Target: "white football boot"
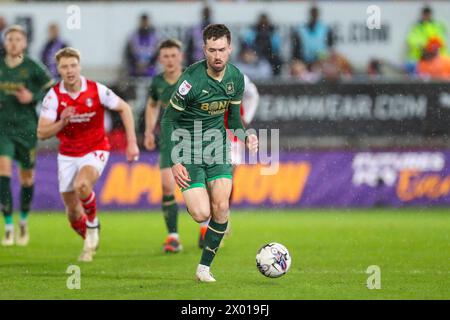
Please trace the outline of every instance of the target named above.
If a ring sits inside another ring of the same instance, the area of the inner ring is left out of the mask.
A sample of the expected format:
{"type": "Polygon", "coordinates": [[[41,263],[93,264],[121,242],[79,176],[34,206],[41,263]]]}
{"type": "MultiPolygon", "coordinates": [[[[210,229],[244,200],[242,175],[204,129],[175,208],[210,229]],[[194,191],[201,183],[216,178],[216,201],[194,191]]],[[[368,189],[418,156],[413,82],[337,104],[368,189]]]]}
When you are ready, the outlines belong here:
{"type": "Polygon", "coordinates": [[[14,244],[14,230],[5,230],[5,234],[2,240],[1,244],[6,247],[13,246],[14,244]]]}
{"type": "Polygon", "coordinates": [[[27,224],[21,223],[20,222],[19,229],[19,235],[17,236],[16,243],[19,246],[27,246],[29,242],[29,235],[28,228],[27,224]]]}
{"type": "Polygon", "coordinates": [[[92,261],[97,249],[99,245],[99,226],[93,228],[87,227],[86,237],[84,241],[84,245],[83,250],[78,259],[80,261],[86,262],[90,262],[92,261]]]}
{"type": "Polygon", "coordinates": [[[196,280],[202,282],[216,282],[215,278],[213,276],[210,271],[210,267],[199,264],[197,268],[196,275],[196,280]]]}

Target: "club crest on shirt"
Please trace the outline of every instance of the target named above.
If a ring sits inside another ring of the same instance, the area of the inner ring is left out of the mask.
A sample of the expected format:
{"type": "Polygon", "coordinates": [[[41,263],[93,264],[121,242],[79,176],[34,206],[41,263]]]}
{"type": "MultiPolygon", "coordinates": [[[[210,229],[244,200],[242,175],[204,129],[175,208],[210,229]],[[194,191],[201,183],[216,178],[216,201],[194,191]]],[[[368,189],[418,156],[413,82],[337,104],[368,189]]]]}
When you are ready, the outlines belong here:
{"type": "Polygon", "coordinates": [[[87,98],[89,99],[86,99],[86,103],[87,107],[92,107],[93,106],[93,102],[91,98],[87,98]]]}
{"type": "Polygon", "coordinates": [[[185,96],[189,92],[192,87],[191,83],[190,85],[185,79],[180,86],[179,85],[178,92],[183,96],[185,96]]]}
{"type": "Polygon", "coordinates": [[[21,69],[19,72],[19,76],[23,78],[27,78],[29,75],[27,70],[25,69],[21,69]]]}
{"type": "Polygon", "coordinates": [[[234,83],[232,82],[230,82],[226,84],[226,90],[227,94],[233,94],[234,92],[234,83]]]}

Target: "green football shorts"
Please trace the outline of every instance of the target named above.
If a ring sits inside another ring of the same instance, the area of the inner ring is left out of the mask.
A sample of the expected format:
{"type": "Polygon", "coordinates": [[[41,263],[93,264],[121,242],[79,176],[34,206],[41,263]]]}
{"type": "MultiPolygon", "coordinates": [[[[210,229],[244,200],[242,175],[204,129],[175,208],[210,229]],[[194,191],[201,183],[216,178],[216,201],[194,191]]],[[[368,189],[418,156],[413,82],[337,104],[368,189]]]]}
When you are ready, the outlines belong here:
{"type": "Polygon", "coordinates": [[[21,169],[32,169],[35,167],[36,155],[36,145],[37,141],[26,141],[22,139],[18,138],[10,137],[9,136],[0,134],[0,156],[4,156],[8,157],[12,160],[16,160],[20,165],[21,169]]]}
{"type": "Polygon", "coordinates": [[[181,190],[183,192],[190,189],[199,187],[206,188],[207,182],[209,182],[221,178],[225,178],[232,179],[232,164],[214,164],[210,165],[204,164],[183,164],[186,168],[189,174],[191,181],[189,182],[190,186],[181,190]]]}

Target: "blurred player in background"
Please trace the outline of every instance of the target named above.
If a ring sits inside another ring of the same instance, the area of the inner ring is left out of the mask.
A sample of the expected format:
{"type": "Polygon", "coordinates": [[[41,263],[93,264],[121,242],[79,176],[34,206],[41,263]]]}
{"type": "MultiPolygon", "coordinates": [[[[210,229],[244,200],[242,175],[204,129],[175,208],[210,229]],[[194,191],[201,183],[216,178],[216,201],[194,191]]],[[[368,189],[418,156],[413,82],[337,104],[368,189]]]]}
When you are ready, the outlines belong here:
{"type": "Polygon", "coordinates": [[[67,42],[61,39],[58,25],[55,23],[51,23],[48,27],[48,39],[45,44],[41,53],[41,60],[48,69],[54,79],[59,79],[59,74],[57,68],[56,62],[54,57],[57,51],[63,48],[68,46],[67,42]]]}
{"type": "MultiPolygon", "coordinates": [[[[144,146],[149,150],[154,150],[157,146],[157,142],[155,136],[155,129],[161,113],[169,104],[170,97],[176,89],[176,84],[182,73],[182,58],[181,43],[176,40],[170,39],[161,43],[159,47],[159,61],[163,67],[163,72],[155,76],[149,89],[149,96],[145,113],[145,122],[146,124],[144,146]]],[[[163,246],[164,252],[178,252],[182,250],[182,246],[180,242],[177,228],[178,212],[179,208],[174,196],[175,186],[175,181],[172,174],[170,162],[170,151],[161,148],[159,159],[162,187],[162,209],[168,233],[168,235],[163,246]]]]}
{"type": "MultiPolygon", "coordinates": [[[[245,87],[240,110],[241,120],[244,126],[247,127],[253,119],[259,102],[259,94],[256,85],[252,82],[248,76],[244,74],[244,79],[245,87]]],[[[233,172],[237,165],[245,163],[245,144],[229,131],[228,136],[231,142],[231,162],[233,166],[233,172]]],[[[204,245],[204,240],[209,221],[200,223],[200,235],[198,244],[201,249],[204,245]]],[[[231,223],[229,220],[225,236],[229,235],[231,228],[231,223]]],[[[228,112],[224,116],[225,126],[228,130],[228,112]]],[[[232,193],[230,196],[230,204],[232,199],[232,193]]]]}
{"type": "Polygon", "coordinates": [[[256,152],[258,145],[257,135],[246,135],[240,117],[240,106],[244,88],[244,78],[241,72],[234,66],[228,62],[231,52],[231,33],[225,25],[215,24],[207,26],[203,33],[205,59],[187,68],[178,82],[177,89],[171,97],[169,106],[166,110],[161,121],[162,127],[162,139],[172,153],[174,146],[171,139],[175,129],[182,129],[183,133],[189,132],[191,137],[191,146],[196,146],[200,142],[199,148],[191,147],[189,155],[183,154],[182,160],[170,157],[172,172],[176,182],[182,189],[184,199],[189,213],[196,222],[202,222],[210,220],[206,234],[203,252],[196,273],[197,280],[204,282],[212,282],[216,281],[209,270],[218,249],[228,224],[229,210],[229,198],[232,186],[232,167],[227,155],[228,146],[224,121],[224,112],[229,109],[229,118],[228,122],[231,129],[240,129],[237,133],[240,140],[244,141],[251,151],[256,152]],[[214,141],[214,145],[218,145],[219,149],[214,148],[214,158],[210,159],[212,154],[208,153],[212,141],[206,140],[196,141],[197,136],[209,132],[220,133],[222,141],[214,141]],[[198,127],[199,123],[203,124],[200,133],[198,127]]]}
{"type": "Polygon", "coordinates": [[[72,227],[84,240],[84,246],[79,261],[92,261],[99,243],[99,229],[100,225],[96,213],[96,196],[93,190],[95,184],[106,165],[109,155],[110,145],[105,133],[104,124],[104,108],[119,112],[126,131],[127,139],[126,157],[129,162],[138,160],[139,150],[137,146],[132,112],[130,106],[104,85],[87,79],[81,76],[80,55],[76,49],[68,47],[58,51],[56,55],[58,70],[62,80],[53,87],[45,96],[38,126],[38,139],[46,139],[56,135],[60,141],[58,160],[59,189],[72,227]]]}
{"type": "Polygon", "coordinates": [[[25,55],[25,50],[27,46],[27,34],[21,26],[12,26],[5,31],[4,37],[5,57],[0,59],[0,206],[5,219],[5,233],[2,243],[3,247],[14,245],[13,205],[11,187],[12,165],[13,159],[19,163],[19,177],[21,186],[20,197],[20,209],[21,213],[20,230],[17,240],[17,245],[26,246],[29,241],[29,236],[27,224],[27,218],[30,210],[34,188],[35,149],[37,142],[36,132],[37,122],[36,104],[41,100],[54,82],[45,67],[25,55]]]}

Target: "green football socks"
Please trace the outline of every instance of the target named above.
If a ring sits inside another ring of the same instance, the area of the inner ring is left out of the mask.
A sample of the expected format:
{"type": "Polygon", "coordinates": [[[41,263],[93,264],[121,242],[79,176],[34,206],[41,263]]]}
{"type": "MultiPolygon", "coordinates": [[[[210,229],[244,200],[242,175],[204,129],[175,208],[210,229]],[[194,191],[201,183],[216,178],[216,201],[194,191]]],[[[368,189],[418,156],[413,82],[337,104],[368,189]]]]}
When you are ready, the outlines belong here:
{"type": "Polygon", "coordinates": [[[31,204],[33,196],[34,189],[34,185],[30,186],[22,186],[21,189],[20,197],[21,205],[21,222],[26,222],[31,206],[31,204]]]}
{"type": "Polygon", "coordinates": [[[12,195],[10,183],[10,177],[5,176],[1,176],[0,179],[0,206],[1,210],[3,213],[6,225],[12,225],[13,221],[12,216],[12,195]]]}
{"type": "Polygon", "coordinates": [[[162,208],[166,225],[169,234],[173,233],[177,233],[178,209],[178,205],[175,199],[174,195],[164,195],[162,201],[162,208]]]}
{"type": "Polygon", "coordinates": [[[220,224],[211,219],[209,223],[208,228],[205,235],[204,246],[200,262],[200,264],[206,266],[210,266],[219,248],[220,243],[224,235],[227,228],[228,222],[224,223],[225,224],[220,224]]]}

